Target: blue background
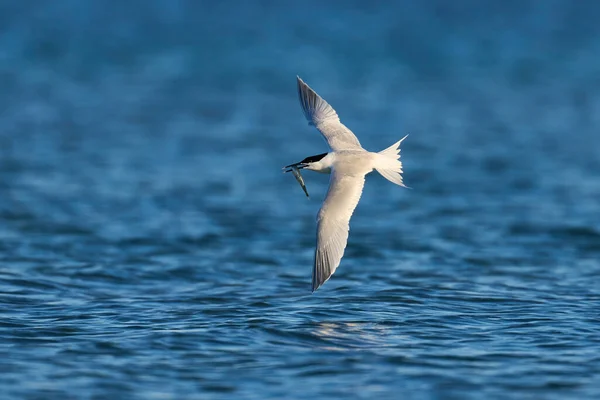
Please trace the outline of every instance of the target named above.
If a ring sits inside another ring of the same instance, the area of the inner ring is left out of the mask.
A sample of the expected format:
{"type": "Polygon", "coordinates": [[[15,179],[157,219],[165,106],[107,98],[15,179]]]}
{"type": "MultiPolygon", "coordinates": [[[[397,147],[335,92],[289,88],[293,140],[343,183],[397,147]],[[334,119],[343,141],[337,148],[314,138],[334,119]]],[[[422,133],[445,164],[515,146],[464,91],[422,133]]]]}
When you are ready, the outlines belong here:
{"type": "Polygon", "coordinates": [[[600,3],[591,1],[275,1],[0,1],[0,398],[112,398],[249,398],[479,399],[484,398],[600,398],[600,35],[600,3]],[[305,172],[310,201],[282,166],[328,150],[316,130],[306,124],[297,101],[296,74],[329,101],[367,149],[377,152],[410,133],[402,148],[407,191],[371,174],[353,219],[345,257],[333,278],[311,296],[310,279],[315,233],[315,217],[329,182],[326,176],[305,172]]]}

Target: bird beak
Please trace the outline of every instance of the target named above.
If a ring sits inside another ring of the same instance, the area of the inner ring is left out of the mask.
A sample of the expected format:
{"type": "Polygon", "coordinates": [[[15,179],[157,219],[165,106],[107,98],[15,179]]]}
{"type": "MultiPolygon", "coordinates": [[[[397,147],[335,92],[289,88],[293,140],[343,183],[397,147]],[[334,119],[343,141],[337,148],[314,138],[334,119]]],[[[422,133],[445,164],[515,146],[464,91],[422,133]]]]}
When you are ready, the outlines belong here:
{"type": "Polygon", "coordinates": [[[299,163],[295,163],[290,165],[288,165],[282,168],[284,171],[284,173],[291,172],[293,168],[300,169],[301,169],[305,168],[308,164],[300,162],[299,163]]]}

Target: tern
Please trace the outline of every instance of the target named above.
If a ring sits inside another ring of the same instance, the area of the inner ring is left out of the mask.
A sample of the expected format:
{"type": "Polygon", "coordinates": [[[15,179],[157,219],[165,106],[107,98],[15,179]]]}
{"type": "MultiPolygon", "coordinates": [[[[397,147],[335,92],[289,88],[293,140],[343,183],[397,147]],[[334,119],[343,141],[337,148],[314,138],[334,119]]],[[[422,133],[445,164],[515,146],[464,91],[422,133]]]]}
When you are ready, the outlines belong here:
{"type": "Polygon", "coordinates": [[[330,148],[329,152],[307,157],[301,161],[284,167],[284,172],[293,172],[305,190],[303,183],[296,175],[300,169],[304,169],[331,175],[327,194],[317,215],[317,239],[312,274],[312,293],[316,290],[332,276],[341,262],[347,243],[349,232],[349,221],[360,199],[363,189],[366,175],[375,170],[392,183],[404,187],[400,157],[400,145],[407,135],[389,147],[379,152],[370,152],[364,149],[352,131],[342,124],[335,110],[299,77],[297,77],[298,95],[303,112],[310,125],[314,126],[320,132],[330,148]]]}

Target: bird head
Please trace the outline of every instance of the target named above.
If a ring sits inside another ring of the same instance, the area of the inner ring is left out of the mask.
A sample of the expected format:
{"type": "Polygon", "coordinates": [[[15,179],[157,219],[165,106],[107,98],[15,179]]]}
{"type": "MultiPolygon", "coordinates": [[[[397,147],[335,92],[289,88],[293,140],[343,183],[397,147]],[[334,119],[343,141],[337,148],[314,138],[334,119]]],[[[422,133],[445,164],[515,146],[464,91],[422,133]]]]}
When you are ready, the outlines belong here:
{"type": "Polygon", "coordinates": [[[322,168],[318,168],[318,163],[329,153],[323,153],[321,154],[307,157],[301,161],[284,167],[284,172],[291,172],[292,168],[314,170],[319,170],[322,168]]]}

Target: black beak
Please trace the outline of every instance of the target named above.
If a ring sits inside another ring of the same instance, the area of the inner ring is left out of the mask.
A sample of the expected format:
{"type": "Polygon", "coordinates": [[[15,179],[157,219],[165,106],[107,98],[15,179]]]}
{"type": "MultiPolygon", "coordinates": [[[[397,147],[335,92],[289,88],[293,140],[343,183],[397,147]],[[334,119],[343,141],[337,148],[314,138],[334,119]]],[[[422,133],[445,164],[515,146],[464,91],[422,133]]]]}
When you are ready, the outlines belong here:
{"type": "Polygon", "coordinates": [[[288,165],[282,168],[284,171],[284,173],[291,172],[293,168],[301,169],[305,168],[308,164],[301,162],[297,163],[296,163],[289,165],[288,165]]]}

